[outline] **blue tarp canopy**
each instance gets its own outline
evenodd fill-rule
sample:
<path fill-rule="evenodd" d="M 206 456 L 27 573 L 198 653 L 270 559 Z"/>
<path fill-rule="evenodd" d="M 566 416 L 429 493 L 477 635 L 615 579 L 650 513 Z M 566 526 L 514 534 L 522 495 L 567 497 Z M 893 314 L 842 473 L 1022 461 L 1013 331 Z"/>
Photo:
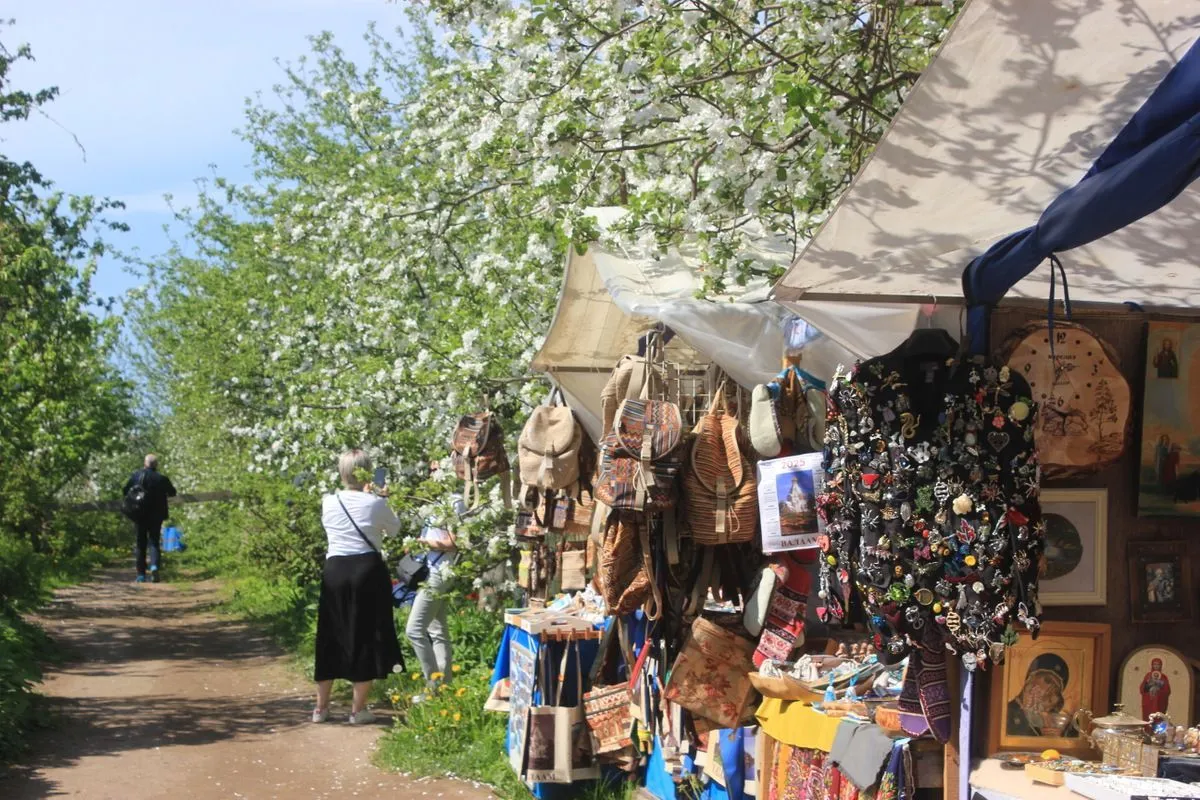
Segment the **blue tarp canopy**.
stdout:
<path fill-rule="evenodd" d="M 1050 252 L 1059 253 L 1068 270 L 1072 300 L 1114 305 L 1132 301 L 1144 306 L 1200 309 L 1200 184 L 1191 184 L 1200 163 L 1200 53 L 1194 49 L 1200 27 L 1200 3 L 1146 0 L 971 0 L 864 168 L 814 238 L 774 290 L 780 301 L 877 299 L 914 303 L 990 303 L 1002 297 L 1046 300 L 1051 270 L 1037 268 Z"/>

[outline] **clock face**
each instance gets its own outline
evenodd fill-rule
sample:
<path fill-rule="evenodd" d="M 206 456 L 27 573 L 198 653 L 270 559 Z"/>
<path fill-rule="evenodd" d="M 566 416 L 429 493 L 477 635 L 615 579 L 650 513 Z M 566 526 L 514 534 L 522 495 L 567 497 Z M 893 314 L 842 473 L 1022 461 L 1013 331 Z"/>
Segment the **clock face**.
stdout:
<path fill-rule="evenodd" d="M 1045 322 L 1032 325 L 1021 331 L 1007 361 L 1010 369 L 1019 371 L 1030 384 L 1033 398 L 1039 405 L 1039 420 L 1035 430 L 1035 440 L 1040 463 L 1049 476 L 1092 472 L 1113 463 L 1123 454 L 1131 407 L 1130 387 L 1106 345 L 1092 332 L 1076 324 L 1057 322 L 1053 328 L 1054 345 L 1052 354 L 1050 329 Z"/>

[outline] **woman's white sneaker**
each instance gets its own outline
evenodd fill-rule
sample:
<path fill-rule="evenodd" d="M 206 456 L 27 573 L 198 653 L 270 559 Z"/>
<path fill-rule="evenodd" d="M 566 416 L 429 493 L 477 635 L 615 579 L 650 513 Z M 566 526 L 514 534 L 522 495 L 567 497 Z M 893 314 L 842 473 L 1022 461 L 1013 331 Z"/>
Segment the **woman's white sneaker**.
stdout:
<path fill-rule="evenodd" d="M 314 709 L 312 713 L 312 723 L 324 723 L 328 718 L 329 712 L 328 708 L 324 709 Z"/>
<path fill-rule="evenodd" d="M 356 714 L 352 713 L 349 718 L 349 724 L 356 725 L 371 724 L 377 719 L 370 709 L 365 708 Z"/>

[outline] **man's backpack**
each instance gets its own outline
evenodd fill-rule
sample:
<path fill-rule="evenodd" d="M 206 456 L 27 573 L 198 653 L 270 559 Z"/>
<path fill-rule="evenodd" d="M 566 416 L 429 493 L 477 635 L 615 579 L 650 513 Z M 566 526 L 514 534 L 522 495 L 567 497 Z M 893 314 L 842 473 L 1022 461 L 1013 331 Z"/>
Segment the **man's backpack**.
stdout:
<path fill-rule="evenodd" d="M 669 510 L 675 506 L 678 494 L 677 480 L 685 458 L 681 416 L 678 406 L 671 402 L 641 399 L 624 401 L 618 409 L 612 430 L 607 433 L 601 445 L 602 452 L 595 492 L 596 498 L 614 510 L 655 512 Z"/>
<path fill-rule="evenodd" d="M 137 481 L 124 496 L 122 506 L 122 513 L 132 521 L 141 521 L 149 509 L 149 502 L 148 493 L 145 487 L 146 470 L 140 470 Z"/>
<path fill-rule="evenodd" d="M 503 432 L 491 411 L 485 411 L 462 416 L 454 432 L 451 443 L 452 460 L 457 476 L 465 481 L 464 500 L 470 504 L 471 496 L 475 493 L 475 505 L 479 504 L 478 483 L 494 476 L 502 476 L 501 489 L 506 506 L 510 503 L 509 487 L 504 477 L 508 475 L 510 467 L 503 443 Z"/>

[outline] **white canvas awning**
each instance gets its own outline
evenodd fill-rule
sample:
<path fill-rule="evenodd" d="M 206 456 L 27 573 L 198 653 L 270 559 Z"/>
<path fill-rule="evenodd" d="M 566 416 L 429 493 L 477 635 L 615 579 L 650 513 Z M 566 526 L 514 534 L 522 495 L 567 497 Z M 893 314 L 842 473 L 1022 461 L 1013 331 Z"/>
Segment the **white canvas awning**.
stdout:
<path fill-rule="evenodd" d="M 678 365 L 704 367 L 714 362 L 744 386 L 766 381 L 779 372 L 784 310 L 768 300 L 756 303 L 737 302 L 728 297 L 705 301 L 695 297 L 701 286 L 700 254 L 688 245 L 658 258 L 635 247 L 607 246 L 596 243 L 583 254 L 572 252 L 568 258 L 558 308 L 543 346 L 533 360 L 532 369 L 548 373 L 563 389 L 585 428 L 597 439 L 600 433 L 600 394 L 613 366 L 623 355 L 637 352 L 638 339 L 658 322 L 667 325 L 677 334 L 667 347 L 668 357 Z M 763 241 L 758 254 L 776 264 L 788 263 L 793 251 L 781 241 Z M 605 228 L 621 215 L 620 209 L 595 209 L 591 212 Z"/>
<path fill-rule="evenodd" d="M 783 322 L 791 311 L 823 334 L 804 347 L 804 369 L 827 381 L 838 365 L 887 352 L 911 333 L 919 313 L 916 305 L 789 302 L 786 307 L 764 298 L 766 286 L 750 287 L 738 301 L 729 296 L 703 300 L 696 296 L 702 285 L 702 255 L 689 243 L 660 256 L 630 245 L 596 243 L 583 254 L 572 252 L 567 262 L 557 311 L 541 349 L 532 362 L 533 369 L 549 374 L 561 387 L 588 433 L 598 439 L 601 425 L 600 394 L 613 366 L 623 355 L 636 352 L 639 337 L 656 324 L 667 325 L 676 335 L 668 347 L 668 358 L 682 366 L 716 364 L 740 384 L 748 387 L 769 380 L 779 372 L 783 343 Z M 794 247 L 784 239 L 761 234 L 751 237 L 743 254 L 764 264 L 783 265 L 791 262 Z M 591 209 L 603 229 L 609 226 L 623 213 L 618 209 Z"/>
<path fill-rule="evenodd" d="M 1200 29 L 1200 1 L 1185 0 L 973 0 L 966 6 L 943 48 L 919 80 L 874 154 L 834 209 L 828 221 L 775 288 L 774 297 L 783 300 L 868 297 L 913 302 L 948 301 L 962 298 L 961 275 L 967 263 L 999 238 L 1034 224 L 1050 201 L 1077 181 L 1192 43 Z M 1200 307 L 1200 184 L 1196 184 L 1162 210 L 1108 237 L 1065 254 L 1073 301 Z M 1013 296 L 1046 298 L 1050 271 L 1038 270 L 1010 292 Z"/>

